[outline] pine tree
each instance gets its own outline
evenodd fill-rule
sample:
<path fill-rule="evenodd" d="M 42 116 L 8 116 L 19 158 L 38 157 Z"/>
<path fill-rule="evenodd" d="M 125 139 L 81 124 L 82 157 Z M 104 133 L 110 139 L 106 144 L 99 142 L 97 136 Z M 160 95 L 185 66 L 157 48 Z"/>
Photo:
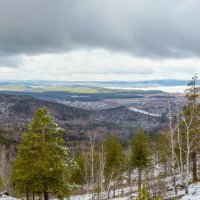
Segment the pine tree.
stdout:
<path fill-rule="evenodd" d="M 140 192 L 142 182 L 141 181 L 142 171 L 147 167 L 148 167 L 151 161 L 151 153 L 148 136 L 144 133 L 143 129 L 139 126 L 136 129 L 136 133 L 132 141 L 132 153 L 131 157 L 132 163 L 133 168 L 136 168 L 138 171 L 138 189 Z"/>
<path fill-rule="evenodd" d="M 164 166 L 164 173 L 166 177 L 167 175 L 167 162 L 169 162 L 169 158 L 171 153 L 170 150 L 170 140 L 168 134 L 168 130 L 166 130 L 164 131 L 154 139 L 154 144 L 155 148 L 153 152 L 153 154 L 157 155 L 158 157 L 158 162 L 159 164 L 163 164 Z"/>
<path fill-rule="evenodd" d="M 85 158 L 83 154 L 79 154 L 75 159 L 75 161 L 77 165 L 76 169 L 75 167 L 73 171 L 72 170 L 72 175 L 71 177 L 72 181 L 76 183 L 78 185 L 84 185 L 86 182 L 85 172 L 86 168 L 86 163 L 84 162 L 86 162 Z"/>
<path fill-rule="evenodd" d="M 36 111 L 32 122 L 30 123 L 28 132 L 23 134 L 21 143 L 18 149 L 18 154 L 15 162 L 14 163 L 13 170 L 12 179 L 17 188 L 22 194 L 26 193 L 26 199 L 29 199 L 29 193 L 36 194 L 43 194 L 45 200 L 49 200 L 49 193 L 56 194 L 60 198 L 68 195 L 70 190 L 73 188 L 73 184 L 69 181 L 70 179 L 70 174 L 71 166 L 73 169 L 73 162 L 69 159 L 68 150 L 64 145 L 64 141 L 62 137 L 63 130 L 58 127 L 57 124 L 53 123 L 53 120 L 46 108 L 41 108 Z"/>
<path fill-rule="evenodd" d="M 4 187 L 3 179 L 0 177 L 0 193 Z"/>
<path fill-rule="evenodd" d="M 144 184 L 141 189 L 140 188 L 137 198 L 136 196 L 136 200 L 149 200 L 149 196 L 150 196 L 148 191 L 145 186 Z"/>
<path fill-rule="evenodd" d="M 115 183 L 115 182 L 120 176 L 123 164 L 123 158 L 122 147 L 116 138 L 112 136 L 108 136 L 105 141 L 105 145 L 104 143 L 105 148 L 106 160 L 105 164 L 104 173 L 108 187 L 108 197 L 109 199 L 111 182 L 114 181 L 114 185 Z M 115 195 L 115 186 L 114 188 L 114 197 Z"/>

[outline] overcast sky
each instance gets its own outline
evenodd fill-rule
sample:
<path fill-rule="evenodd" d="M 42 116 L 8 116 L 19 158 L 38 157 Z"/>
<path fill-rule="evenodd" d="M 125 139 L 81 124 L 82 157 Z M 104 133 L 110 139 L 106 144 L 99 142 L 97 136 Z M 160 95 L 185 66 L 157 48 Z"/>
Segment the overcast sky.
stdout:
<path fill-rule="evenodd" d="M 192 75 L 196 73 L 200 74 L 200 0 L 0 0 L 0 79 L 32 79 L 55 80 L 125 80 L 133 81 L 135 80 L 164 79 L 189 79 Z"/>

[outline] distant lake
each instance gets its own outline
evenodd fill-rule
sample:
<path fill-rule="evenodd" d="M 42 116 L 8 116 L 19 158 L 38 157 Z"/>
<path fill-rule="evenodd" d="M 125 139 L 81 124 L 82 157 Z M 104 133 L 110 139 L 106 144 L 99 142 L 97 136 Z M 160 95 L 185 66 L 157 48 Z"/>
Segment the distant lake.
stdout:
<path fill-rule="evenodd" d="M 151 90 L 160 90 L 165 92 L 174 93 L 184 93 L 184 92 L 187 87 L 188 86 L 155 86 L 151 87 L 107 87 L 105 88 L 112 89 L 117 89 L 132 90 L 146 90 L 144 91 Z"/>

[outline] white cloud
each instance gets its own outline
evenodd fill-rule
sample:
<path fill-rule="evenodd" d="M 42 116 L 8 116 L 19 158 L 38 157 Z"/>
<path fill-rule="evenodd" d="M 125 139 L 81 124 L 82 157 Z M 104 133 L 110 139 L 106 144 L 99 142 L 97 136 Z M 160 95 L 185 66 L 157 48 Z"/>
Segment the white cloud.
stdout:
<path fill-rule="evenodd" d="M 129 54 L 117 53 L 110 52 L 102 49 L 97 49 L 93 50 L 81 50 L 60 54 L 44 54 L 31 56 L 25 55 L 21 57 L 22 61 L 19 68 L 14 68 L 0 67 L 0 75 L 1 79 L 21 79 L 26 80 L 31 79 L 54 80 L 97 80 L 101 81 L 106 80 L 127 80 L 131 81 L 138 80 L 163 79 L 161 78 L 189 79 L 194 73 L 200 73 L 200 58 L 178 59 L 155 60 L 148 58 L 141 58 L 135 57 Z"/>
<path fill-rule="evenodd" d="M 182 79 L 190 78 L 194 73 L 200 73 L 200 42 L 199 38 L 200 32 L 200 11 L 199 13 L 200 4 L 199 0 L 97 0 L 62 0 L 56 1 L 42 0 L 21 0 L 17 1 L 9 0 L 0 0 L 0 79 L 38 79 L 71 80 L 130 80 L 153 79 L 171 78 Z"/>

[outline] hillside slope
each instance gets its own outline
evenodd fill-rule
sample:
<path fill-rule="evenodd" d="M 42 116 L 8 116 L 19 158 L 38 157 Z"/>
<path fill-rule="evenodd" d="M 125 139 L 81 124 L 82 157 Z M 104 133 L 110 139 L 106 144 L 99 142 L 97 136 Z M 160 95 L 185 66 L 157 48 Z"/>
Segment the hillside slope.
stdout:
<path fill-rule="evenodd" d="M 0 126 L 13 127 L 20 130 L 24 130 L 29 121 L 31 120 L 36 109 L 40 107 L 47 107 L 57 123 L 61 125 L 66 131 L 66 138 L 73 140 L 81 140 L 86 137 L 85 133 L 88 131 L 95 131 L 99 133 L 98 136 L 100 137 L 104 134 L 109 132 L 118 135 L 122 138 L 126 138 L 134 133 L 134 129 L 137 124 L 141 124 L 147 131 L 151 133 L 155 133 L 163 128 L 164 124 L 160 124 L 161 120 L 160 117 L 149 116 L 145 114 L 132 111 L 125 107 L 118 107 L 114 109 L 110 109 L 97 111 L 91 111 L 72 107 L 62 104 L 45 100 L 43 100 L 28 96 L 24 96 L 5 94 L 1 93 L 0 98 Z"/>

